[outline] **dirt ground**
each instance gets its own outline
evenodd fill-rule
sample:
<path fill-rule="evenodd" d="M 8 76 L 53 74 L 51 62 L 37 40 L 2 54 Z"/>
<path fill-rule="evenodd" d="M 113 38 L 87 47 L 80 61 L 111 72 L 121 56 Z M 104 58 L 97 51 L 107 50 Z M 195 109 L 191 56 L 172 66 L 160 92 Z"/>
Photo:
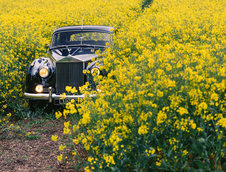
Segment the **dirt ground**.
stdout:
<path fill-rule="evenodd" d="M 63 162 L 62 164 L 57 161 L 57 155 L 60 155 L 59 147 L 60 143 L 59 142 L 55 142 L 51 140 L 51 136 L 56 134 L 60 137 L 62 134 L 63 122 L 58 120 L 49 120 L 39 119 L 37 120 L 24 120 L 20 121 L 20 127 L 26 132 L 36 133 L 28 136 L 24 135 L 14 137 L 15 133 L 12 134 L 5 138 L 4 137 L 0 137 L 0 166 L 0 171 L 4 172 L 9 171 L 34 172 L 51 171 L 84 171 L 80 168 L 77 170 L 73 167 L 73 164 Z M 82 148 L 78 146 L 76 150 L 82 152 Z M 77 164 L 80 163 L 79 161 L 73 162 Z M 0 133 L 0 136 L 5 134 L 4 133 Z"/>

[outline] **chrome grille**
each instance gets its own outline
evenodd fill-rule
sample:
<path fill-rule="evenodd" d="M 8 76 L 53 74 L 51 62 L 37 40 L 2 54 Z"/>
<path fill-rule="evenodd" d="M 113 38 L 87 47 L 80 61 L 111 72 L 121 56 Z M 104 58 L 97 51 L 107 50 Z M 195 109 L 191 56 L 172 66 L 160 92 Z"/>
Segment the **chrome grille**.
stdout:
<path fill-rule="evenodd" d="M 56 93 L 59 94 L 66 92 L 65 89 L 66 86 L 72 86 L 77 88 L 78 91 L 78 87 L 84 85 L 84 80 L 83 67 L 83 63 L 81 62 L 67 63 L 69 62 L 59 62 L 61 63 L 56 63 Z"/>

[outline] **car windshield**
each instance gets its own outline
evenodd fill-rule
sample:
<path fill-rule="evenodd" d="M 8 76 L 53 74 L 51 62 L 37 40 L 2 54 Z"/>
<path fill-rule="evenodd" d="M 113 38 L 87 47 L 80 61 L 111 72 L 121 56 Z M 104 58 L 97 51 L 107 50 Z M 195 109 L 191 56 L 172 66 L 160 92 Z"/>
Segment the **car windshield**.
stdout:
<path fill-rule="evenodd" d="M 110 33 L 102 32 L 94 32 L 88 31 L 90 32 L 78 31 L 72 31 L 68 32 L 58 32 L 53 35 L 52 44 L 53 49 L 54 47 L 72 45 L 70 46 L 76 45 L 74 46 L 87 45 L 102 46 L 106 46 L 106 43 L 110 43 L 111 41 L 111 35 Z"/>

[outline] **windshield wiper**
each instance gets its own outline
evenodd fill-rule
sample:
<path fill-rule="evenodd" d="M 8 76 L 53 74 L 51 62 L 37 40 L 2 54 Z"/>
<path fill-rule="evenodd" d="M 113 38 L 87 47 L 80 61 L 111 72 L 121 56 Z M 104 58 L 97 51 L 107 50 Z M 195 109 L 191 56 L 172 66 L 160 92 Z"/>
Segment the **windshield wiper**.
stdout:
<path fill-rule="evenodd" d="M 50 49 L 50 50 L 60 48 L 67 48 L 68 50 L 68 47 L 80 47 L 80 45 L 57 45 L 59 46 L 55 46 L 51 48 Z"/>

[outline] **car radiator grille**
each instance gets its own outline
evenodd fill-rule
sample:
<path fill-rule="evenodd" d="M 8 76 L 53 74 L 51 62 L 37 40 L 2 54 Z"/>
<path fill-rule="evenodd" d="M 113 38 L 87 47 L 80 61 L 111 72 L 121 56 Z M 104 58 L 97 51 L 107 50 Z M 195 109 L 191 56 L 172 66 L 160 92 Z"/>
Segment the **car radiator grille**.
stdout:
<path fill-rule="evenodd" d="M 59 94 L 66 92 L 65 89 L 66 86 L 69 86 L 76 87 L 78 91 L 78 88 L 78 87 L 84 85 L 84 79 L 83 68 L 83 64 L 82 62 L 70 63 L 64 63 L 60 62 L 62 63 L 56 63 L 56 93 Z"/>

